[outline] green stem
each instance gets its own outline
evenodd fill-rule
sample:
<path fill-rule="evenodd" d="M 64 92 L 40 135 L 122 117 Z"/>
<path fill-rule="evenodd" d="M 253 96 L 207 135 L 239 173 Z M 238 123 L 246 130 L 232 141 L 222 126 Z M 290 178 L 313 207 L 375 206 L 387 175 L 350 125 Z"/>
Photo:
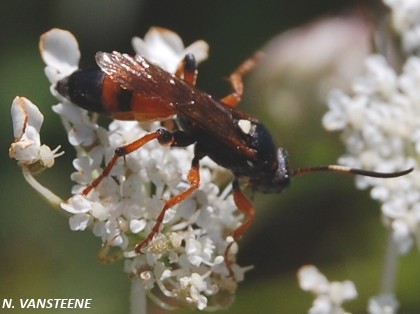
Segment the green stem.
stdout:
<path fill-rule="evenodd" d="M 385 257 L 384 266 L 382 277 L 381 288 L 381 294 L 394 295 L 398 269 L 399 263 L 399 253 L 391 232 L 390 230 L 388 237 L 388 244 L 386 253 Z"/>
<path fill-rule="evenodd" d="M 146 292 L 142 284 L 140 279 L 132 279 L 130 295 L 130 300 L 131 306 L 130 313 L 133 314 L 146 314 L 147 312 L 147 303 Z"/>

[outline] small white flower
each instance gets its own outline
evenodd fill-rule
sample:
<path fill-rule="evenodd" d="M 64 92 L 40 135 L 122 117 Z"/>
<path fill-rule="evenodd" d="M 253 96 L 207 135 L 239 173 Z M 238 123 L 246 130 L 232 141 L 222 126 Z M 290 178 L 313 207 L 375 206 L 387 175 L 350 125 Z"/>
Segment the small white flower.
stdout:
<path fill-rule="evenodd" d="M 130 230 L 134 233 L 138 233 L 142 231 L 146 226 L 146 221 L 143 219 L 131 219 L 130 222 Z"/>
<path fill-rule="evenodd" d="M 93 205 L 91 201 L 87 200 L 84 196 L 80 195 L 75 195 L 75 196 L 71 198 L 66 202 L 61 204 L 62 208 L 68 212 L 73 214 L 86 213 L 91 209 Z"/>
<path fill-rule="evenodd" d="M 13 100 L 11 111 L 13 123 L 14 135 L 15 140 L 11 145 L 9 152 L 10 158 L 16 159 L 21 167 L 28 167 L 33 172 L 38 172 L 53 166 L 55 158 L 60 156 L 65 152 L 57 153 L 59 146 L 52 151 L 47 145 L 41 145 L 40 137 L 39 133 L 43 122 L 44 117 L 37 107 L 30 101 L 23 97 L 17 97 Z"/>
<path fill-rule="evenodd" d="M 69 225 L 71 230 L 74 231 L 83 231 L 89 226 L 92 221 L 92 216 L 87 214 L 76 214 L 72 216 L 71 216 L 69 220 Z"/>
<path fill-rule="evenodd" d="M 61 116 L 63 123 L 68 130 L 68 138 L 71 145 L 76 146 L 88 146 L 92 145 L 97 138 L 99 130 L 97 130 L 99 127 L 91 122 L 90 118 L 88 117 L 88 113 L 80 108 L 75 106 L 67 101 L 68 100 L 63 100 L 63 103 L 60 103 L 52 107 L 53 111 Z M 53 87 L 54 92 L 53 94 L 57 92 L 55 90 Z M 59 100 L 62 96 L 58 96 Z"/>
<path fill-rule="evenodd" d="M 196 273 L 192 273 L 190 277 L 182 277 L 179 281 L 180 285 L 176 294 L 178 298 L 185 300 L 188 303 L 193 304 L 200 310 L 206 309 L 208 300 L 202 293 L 208 291 L 207 283 L 204 277 Z"/>
<path fill-rule="evenodd" d="M 43 116 L 37 107 L 30 101 L 23 97 L 16 97 L 13 102 L 11 111 L 13 124 L 14 141 L 9 148 L 9 156 L 17 161 L 22 170 L 22 173 L 25 179 L 52 207 L 59 210 L 62 199 L 38 182 L 34 177 L 34 175 L 44 170 L 53 166 L 56 158 L 64 154 L 64 152 L 58 153 L 60 146 L 52 150 L 46 145 L 41 145 L 40 134 L 39 134 L 43 121 Z"/>
<path fill-rule="evenodd" d="M 342 306 L 345 301 L 351 300 L 357 298 L 357 292 L 353 282 L 349 281 L 337 282 L 329 282 L 325 276 L 314 266 L 309 265 L 301 268 L 298 272 L 298 277 L 300 286 L 303 290 L 312 292 L 316 297 L 310 310 L 309 311 L 310 314 L 342 314 L 346 313 Z"/>
<path fill-rule="evenodd" d="M 399 305 L 394 295 L 390 294 L 381 294 L 370 299 L 369 301 L 368 310 L 369 314 L 393 314 L 397 313 L 397 312 Z"/>
<path fill-rule="evenodd" d="M 45 69 L 45 73 L 51 83 L 55 83 L 59 80 L 69 75 L 73 72 L 78 69 L 78 65 L 80 58 L 80 52 L 78 48 L 78 44 L 76 39 L 70 32 L 59 29 L 52 29 L 41 36 L 39 47 L 43 60 L 47 66 Z M 53 93 L 57 96 L 57 92 Z"/>
<path fill-rule="evenodd" d="M 403 50 L 407 53 L 419 52 L 420 46 L 420 5 L 419 1 L 415 0 L 384 0 L 383 2 L 387 5 L 392 9 L 391 15 L 392 19 L 392 24 L 394 29 L 401 37 Z"/>
<path fill-rule="evenodd" d="M 185 240 L 186 242 L 185 248 L 185 252 L 187 255 L 189 260 L 192 265 L 199 266 L 203 263 L 211 265 L 215 263 L 211 261 L 214 255 L 215 247 L 211 238 L 207 236 L 195 236 L 191 229 L 191 231 Z"/>

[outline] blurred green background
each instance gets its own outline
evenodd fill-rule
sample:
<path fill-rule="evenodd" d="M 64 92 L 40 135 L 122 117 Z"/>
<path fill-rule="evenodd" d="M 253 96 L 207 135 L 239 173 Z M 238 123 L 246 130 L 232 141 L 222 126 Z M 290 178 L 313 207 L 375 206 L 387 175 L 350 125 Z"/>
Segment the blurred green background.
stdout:
<path fill-rule="evenodd" d="M 70 195 L 73 150 L 66 142 L 66 135 L 59 120 L 50 108 L 56 102 L 48 91 L 49 85 L 43 73 L 43 64 L 38 51 L 39 35 L 53 27 L 68 29 L 77 37 L 82 53 L 81 66 L 92 64 L 94 52 L 115 50 L 131 52 L 130 40 L 134 35 L 142 37 L 151 25 L 166 27 L 178 32 L 187 45 L 198 39 L 205 39 L 210 45 L 210 58 L 201 67 L 197 86 L 217 96 L 223 96 L 231 90 L 225 79 L 236 66 L 271 39 L 285 31 L 326 15 L 335 15 L 356 7 L 358 11 L 375 11 L 375 3 L 369 1 L 305 0 L 286 1 L 272 0 L 191 0 L 187 1 L 135 0 L 71 0 L 29 1 L 2 1 L 0 8 L 0 73 L 1 135 L 0 260 L 0 301 L 8 298 L 69 298 L 93 298 L 92 310 L 72 311 L 78 313 L 129 313 L 129 281 L 122 270 L 122 263 L 102 265 L 95 260 L 101 243 L 89 232 L 70 232 L 67 220 L 54 211 L 26 184 L 16 163 L 8 158 L 8 148 L 13 139 L 10 110 L 14 96 L 25 96 L 37 105 L 46 118 L 41 133 L 42 141 L 51 147 L 62 145 L 67 154 L 58 159 L 55 167 L 41 175 L 40 180 L 64 198 Z M 224 313 L 306 313 L 312 303 L 312 295 L 299 290 L 295 272 L 304 264 L 314 264 L 332 280 L 352 279 L 357 287 L 360 297 L 344 306 L 353 313 L 366 313 L 367 299 L 378 292 L 385 247 L 386 234 L 380 223 L 379 205 L 369 199 L 367 191 L 357 191 L 351 178 L 326 174 L 298 178 L 287 191 L 280 195 L 255 195 L 254 203 L 257 211 L 256 222 L 240 244 L 239 264 L 256 266 L 239 287 L 237 301 Z M 278 103 L 275 111 L 281 113 L 284 105 L 284 116 L 273 115 L 256 89 L 251 87 L 246 93 L 240 108 L 257 116 L 270 128 L 277 142 L 288 149 L 292 167 L 332 163 L 345 152 L 337 134 L 328 133 L 322 128 L 321 119 L 327 108 L 320 103 L 301 102 L 293 119 L 288 119 L 287 104 Z M 401 303 L 401 313 L 420 313 L 420 271 L 417 251 L 402 258 L 398 284 L 398 298 Z M 300 92 L 310 99 L 313 91 L 304 87 L 309 85 L 306 81 Z M 166 313 L 151 304 L 148 313 Z M 20 313 L 16 310 L 0 310 L 1 313 Z M 62 313 L 50 309 L 48 313 Z"/>

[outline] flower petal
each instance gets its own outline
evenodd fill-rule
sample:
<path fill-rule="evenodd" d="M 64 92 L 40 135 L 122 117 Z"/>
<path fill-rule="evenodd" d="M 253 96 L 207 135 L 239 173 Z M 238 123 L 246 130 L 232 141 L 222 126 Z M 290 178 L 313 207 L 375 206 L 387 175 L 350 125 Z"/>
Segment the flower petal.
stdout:
<path fill-rule="evenodd" d="M 170 30 L 164 28 L 158 27 L 151 27 L 149 31 L 146 34 L 144 38 L 146 42 L 157 47 L 159 46 L 171 48 L 175 52 L 180 52 L 184 49 L 184 45 L 181 39 L 178 34 Z"/>
<path fill-rule="evenodd" d="M 39 136 L 39 132 L 43 122 L 44 117 L 37 107 L 31 101 L 24 97 L 16 97 L 12 104 L 11 112 L 13 125 L 13 129 L 15 141 L 19 141 L 23 136 L 25 134 L 27 138 L 31 139 L 39 144 L 40 143 Z"/>
<path fill-rule="evenodd" d="M 209 46 L 204 40 L 199 40 L 186 47 L 183 53 L 188 54 L 193 54 L 196 60 L 197 64 L 200 63 L 208 58 Z"/>
<path fill-rule="evenodd" d="M 13 102 L 11 110 L 15 141 L 11 145 L 9 151 L 9 157 L 17 160 L 22 165 L 30 165 L 35 163 L 39 160 L 40 144 L 40 137 L 39 132 L 43 122 L 43 116 L 36 106 L 26 98 L 22 97 L 16 97 Z"/>
<path fill-rule="evenodd" d="M 80 57 L 80 53 L 78 44 L 75 38 L 70 32 L 55 28 L 41 35 L 39 46 L 42 58 L 46 64 L 45 72 L 49 80 L 53 83 L 77 70 Z"/>
<path fill-rule="evenodd" d="M 135 36 L 132 40 L 132 44 L 136 53 L 141 55 L 153 63 L 158 65 L 170 73 L 174 73 L 182 60 L 186 54 L 191 53 L 195 56 L 197 63 L 199 63 L 207 58 L 209 48 L 207 43 L 202 40 L 197 41 L 185 49 L 181 38 L 174 32 L 164 28 L 157 27 L 153 27 L 145 34 L 144 39 Z"/>

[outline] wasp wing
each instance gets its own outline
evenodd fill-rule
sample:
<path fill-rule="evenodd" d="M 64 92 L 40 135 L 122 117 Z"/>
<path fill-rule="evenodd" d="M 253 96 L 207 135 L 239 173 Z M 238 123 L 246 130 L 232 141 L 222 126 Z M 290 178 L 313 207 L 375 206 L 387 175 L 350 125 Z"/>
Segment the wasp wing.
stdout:
<path fill-rule="evenodd" d="M 112 114 L 115 118 L 125 120 L 130 119 L 142 121 L 163 120 L 168 118 L 176 114 L 176 109 L 174 102 L 177 96 L 173 92 L 173 87 L 168 82 L 172 77 L 171 75 L 160 68 L 152 65 L 142 57 L 138 55 L 134 57 L 116 52 L 110 53 L 98 52 L 96 55 L 96 61 L 99 66 L 113 81 L 117 83 L 123 88 L 132 92 L 130 107 L 131 111 L 127 112 L 116 112 Z"/>
<path fill-rule="evenodd" d="M 256 152 L 251 148 L 242 130 L 238 127 L 237 120 L 242 119 L 252 120 L 252 118 L 239 111 L 224 105 L 210 96 L 157 66 L 150 63 L 140 55 L 132 56 L 116 52 L 110 53 L 98 52 L 96 55 L 96 62 L 103 71 L 124 88 L 130 90 L 139 95 L 144 99 L 150 99 L 172 105 L 176 108 L 176 113 L 185 116 L 194 128 L 198 128 L 202 131 L 208 133 L 218 141 L 241 152 L 251 158 L 255 157 Z"/>
<path fill-rule="evenodd" d="M 132 56 L 114 51 L 113 53 L 98 52 L 95 57 L 98 65 L 103 71 L 115 81 L 119 83 L 124 88 L 132 91 L 135 93 L 141 94 L 145 97 L 154 97 L 169 101 L 173 100 L 165 90 L 171 90 L 170 84 L 170 80 L 175 78 L 172 75 L 160 68 L 151 64 L 140 55 Z"/>
<path fill-rule="evenodd" d="M 238 122 L 241 120 L 255 121 L 253 118 L 229 106 L 224 105 L 220 101 L 212 99 L 210 95 L 195 89 L 194 102 L 185 103 L 177 106 L 177 111 L 187 117 L 189 121 L 195 129 L 199 129 L 206 133 L 220 142 L 250 158 L 256 158 L 256 152 L 251 143 L 251 139 L 239 126 Z"/>

